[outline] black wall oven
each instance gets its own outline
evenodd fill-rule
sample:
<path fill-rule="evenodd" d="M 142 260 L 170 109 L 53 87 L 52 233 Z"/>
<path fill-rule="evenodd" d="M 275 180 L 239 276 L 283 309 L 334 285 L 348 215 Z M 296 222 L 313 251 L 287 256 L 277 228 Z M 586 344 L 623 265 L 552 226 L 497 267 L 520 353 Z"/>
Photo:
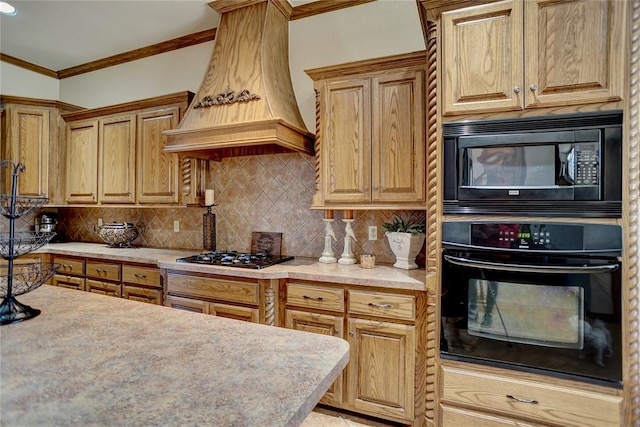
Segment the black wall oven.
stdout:
<path fill-rule="evenodd" d="M 621 254 L 621 228 L 615 225 L 526 222 L 460 222 L 443 222 L 442 294 L 441 299 L 441 357 L 550 375 L 620 388 L 622 383 L 621 285 L 621 270 L 618 258 Z"/>
<path fill-rule="evenodd" d="M 444 214 L 488 214 L 597 217 L 621 217 L 622 137 L 622 112 L 606 112 L 511 119 L 447 123 L 443 124 L 444 150 Z"/>

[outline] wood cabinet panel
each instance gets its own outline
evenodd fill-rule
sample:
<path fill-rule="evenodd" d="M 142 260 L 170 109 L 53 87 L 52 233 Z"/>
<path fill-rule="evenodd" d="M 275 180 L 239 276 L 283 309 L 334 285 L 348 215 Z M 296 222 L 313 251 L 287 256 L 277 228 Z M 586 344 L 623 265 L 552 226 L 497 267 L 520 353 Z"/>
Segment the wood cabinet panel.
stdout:
<path fill-rule="evenodd" d="M 25 171 L 19 175 L 17 190 L 17 194 L 24 196 L 37 197 L 48 197 L 48 191 L 50 136 L 50 110 L 23 106 L 9 106 L 3 119 L 8 122 L 3 125 L 2 148 L 0 156 L 4 160 L 11 160 L 16 163 L 22 163 L 25 167 Z M 12 176 L 13 169 L 0 169 L 2 176 L 2 193 L 11 195 Z"/>
<path fill-rule="evenodd" d="M 103 262 L 91 260 L 86 260 L 86 277 L 89 277 L 107 280 L 116 281 L 121 281 L 121 264 Z"/>
<path fill-rule="evenodd" d="M 127 283 L 122 284 L 121 294 L 122 298 L 124 298 L 141 302 L 159 305 L 163 305 L 163 294 L 162 289 L 152 288 L 148 288 L 126 284 Z"/>
<path fill-rule="evenodd" d="M 388 293 L 367 292 L 351 290 L 349 293 L 349 313 L 356 314 L 402 320 L 414 321 L 416 317 L 415 299 L 413 296 L 388 294 Z"/>
<path fill-rule="evenodd" d="M 619 426 L 621 422 L 622 397 L 597 393 L 573 388 L 539 382 L 521 380 L 492 373 L 442 366 L 443 382 L 442 402 L 446 404 L 460 404 L 521 419 L 530 419 L 559 426 L 585 427 L 590 426 Z"/>
<path fill-rule="evenodd" d="M 624 28 L 627 3 L 613 0 L 506 0 L 442 13 L 443 115 L 516 110 L 620 101 L 623 87 L 624 56 L 626 41 L 620 28 Z"/>
<path fill-rule="evenodd" d="M 174 294 L 184 294 L 192 296 L 248 304 L 258 305 L 259 301 L 258 284 L 254 281 L 245 281 L 239 278 L 233 280 L 215 277 L 203 276 L 195 276 L 172 273 L 168 273 L 167 292 Z"/>
<path fill-rule="evenodd" d="M 177 107 L 148 112 L 138 113 L 137 159 L 136 174 L 137 200 L 141 203 L 178 203 L 178 189 L 179 169 L 178 158 L 176 154 L 165 153 L 163 150 L 166 144 L 166 136 L 162 133 L 164 130 L 175 129 L 178 125 L 181 110 Z"/>
<path fill-rule="evenodd" d="M 503 427 L 507 426 L 522 427 L 536 427 L 541 425 L 487 414 L 479 412 L 451 407 L 443 405 L 441 408 L 442 420 L 442 427 Z"/>
<path fill-rule="evenodd" d="M 59 256 L 54 256 L 53 258 L 54 262 L 62 264 L 58 272 L 60 274 L 80 276 L 84 276 L 85 272 L 85 259 L 63 257 Z"/>
<path fill-rule="evenodd" d="M 344 316 L 330 315 L 303 311 L 287 309 L 285 315 L 285 328 L 294 329 L 319 334 L 343 337 Z M 343 401 L 344 378 L 342 373 L 334 382 L 327 391 L 321 400 L 322 403 L 329 404 L 341 404 Z"/>
<path fill-rule="evenodd" d="M 326 310 L 330 311 L 343 312 L 345 308 L 344 301 L 344 289 L 330 288 L 293 282 L 288 284 L 287 289 L 287 304 L 291 306 L 295 306 L 318 310 Z"/>
<path fill-rule="evenodd" d="M 162 284 L 159 269 L 154 267 L 145 267 L 141 266 L 124 264 L 122 267 L 122 281 L 132 284 L 152 286 L 161 288 Z"/>
<path fill-rule="evenodd" d="M 165 305 L 173 308 L 188 311 L 200 313 L 205 314 L 209 314 L 209 303 L 205 301 L 189 298 L 179 297 L 171 295 L 167 295 L 165 298 Z"/>
<path fill-rule="evenodd" d="M 98 122 L 95 120 L 69 124 L 67 131 L 67 154 L 66 171 L 67 175 L 66 186 L 66 199 L 67 203 L 72 203 L 93 204 L 97 203 L 98 185 L 97 181 L 98 177 Z"/>
<path fill-rule="evenodd" d="M 371 149 L 371 120 L 370 81 L 366 79 L 353 79 L 324 85 L 323 120 L 322 166 L 324 179 L 322 183 L 324 200 L 328 202 L 366 202 L 370 200 L 369 196 Z"/>
<path fill-rule="evenodd" d="M 90 292 L 116 297 L 122 297 L 121 284 L 102 280 L 96 280 L 87 278 L 85 281 L 85 291 Z"/>
<path fill-rule="evenodd" d="M 217 316 L 236 320 L 259 323 L 259 309 L 255 308 L 238 306 L 228 304 L 216 303 L 210 303 L 209 313 Z"/>
<path fill-rule="evenodd" d="M 99 201 L 106 203 L 134 203 L 135 199 L 135 115 L 128 115 L 101 120 L 99 124 L 99 147 L 100 151 L 99 178 Z"/>
<path fill-rule="evenodd" d="M 347 398 L 350 405 L 358 411 L 399 419 L 414 419 L 414 388 L 416 335 L 414 326 L 362 319 L 348 318 L 348 339 L 350 346 L 350 359 L 346 369 L 348 377 L 347 384 Z"/>
<path fill-rule="evenodd" d="M 54 285 L 81 291 L 85 291 L 85 279 L 81 277 L 72 276 L 59 274 L 53 276 L 52 284 Z"/>
<path fill-rule="evenodd" d="M 411 69 L 375 77 L 372 81 L 373 113 L 372 122 L 372 191 L 371 198 L 373 202 L 412 202 L 425 200 L 425 183 L 424 90 L 423 73 Z"/>

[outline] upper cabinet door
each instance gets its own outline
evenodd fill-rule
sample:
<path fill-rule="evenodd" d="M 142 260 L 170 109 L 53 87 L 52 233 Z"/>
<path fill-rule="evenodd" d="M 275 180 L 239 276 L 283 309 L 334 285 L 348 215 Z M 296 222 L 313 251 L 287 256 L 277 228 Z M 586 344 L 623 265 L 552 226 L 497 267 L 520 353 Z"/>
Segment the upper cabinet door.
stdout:
<path fill-rule="evenodd" d="M 6 133 L 3 137 L 3 147 L 0 157 L 4 160 L 10 160 L 16 163 L 22 163 L 25 167 L 24 173 L 18 173 L 17 194 L 22 196 L 37 197 L 48 197 L 49 154 L 50 148 L 50 111 L 45 109 L 38 109 L 18 106 L 7 108 L 7 114 Z M 11 194 L 12 177 L 13 167 L 0 171 L 3 175 L 3 184 L 2 193 Z"/>
<path fill-rule="evenodd" d="M 321 112 L 322 134 L 322 189 L 325 202 L 346 202 L 357 203 L 370 201 L 371 116 L 371 107 L 370 78 L 358 78 L 328 83 L 323 87 Z"/>
<path fill-rule="evenodd" d="M 165 130 L 174 129 L 178 126 L 179 118 L 179 107 L 173 107 L 138 114 L 138 150 L 136 183 L 137 195 L 137 202 L 142 203 L 177 203 L 179 195 L 178 187 L 179 179 L 179 167 L 177 154 L 171 154 L 163 151 L 166 144 L 166 136 L 161 132 Z"/>
<path fill-rule="evenodd" d="M 98 187 L 97 182 L 98 172 L 98 120 L 70 123 L 67 129 L 67 157 L 66 170 L 67 174 L 66 199 L 68 203 L 97 203 L 97 199 Z"/>
<path fill-rule="evenodd" d="M 442 18 L 442 53 L 444 69 L 443 80 L 443 114 L 459 114 L 468 112 L 517 110 L 522 108 L 523 57 L 522 46 L 522 2 L 510 0 L 443 13 Z"/>
<path fill-rule="evenodd" d="M 525 62 L 526 107 L 534 107 L 616 101 L 620 100 L 623 86 L 624 53 L 625 41 L 623 37 L 625 1 L 590 0 L 586 1 L 562 0 L 525 1 L 524 30 L 524 50 L 527 55 Z"/>
<path fill-rule="evenodd" d="M 372 201 L 377 202 L 413 202 L 425 199 L 425 172 L 424 109 L 424 73 L 420 70 L 408 70 L 383 75 L 373 78 L 372 151 Z"/>
<path fill-rule="evenodd" d="M 135 140 L 136 136 L 135 129 L 135 114 L 126 116 L 106 119 L 100 121 L 99 131 L 100 147 L 99 182 L 99 201 L 106 203 L 134 203 L 135 199 Z"/>

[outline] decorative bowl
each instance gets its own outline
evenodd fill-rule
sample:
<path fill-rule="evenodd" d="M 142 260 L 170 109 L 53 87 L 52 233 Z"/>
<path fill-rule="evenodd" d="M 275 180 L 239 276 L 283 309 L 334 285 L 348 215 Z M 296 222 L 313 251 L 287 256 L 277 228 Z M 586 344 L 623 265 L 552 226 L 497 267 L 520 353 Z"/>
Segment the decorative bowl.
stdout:
<path fill-rule="evenodd" d="M 96 231 L 104 242 L 110 246 L 108 247 L 123 248 L 132 247 L 132 243 L 142 235 L 142 229 L 138 223 L 138 225 L 131 223 L 120 223 L 114 222 L 95 227 Z"/>

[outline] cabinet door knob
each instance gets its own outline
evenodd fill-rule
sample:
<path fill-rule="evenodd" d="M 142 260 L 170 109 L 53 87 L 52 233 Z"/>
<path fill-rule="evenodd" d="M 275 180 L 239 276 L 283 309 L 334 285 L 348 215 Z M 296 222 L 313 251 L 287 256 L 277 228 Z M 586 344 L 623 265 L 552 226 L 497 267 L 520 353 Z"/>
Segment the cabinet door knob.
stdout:
<path fill-rule="evenodd" d="M 349 332 L 349 336 L 352 337 L 356 336 L 355 335 L 354 332 Z"/>
<path fill-rule="evenodd" d="M 538 90 L 538 86 L 535 84 L 531 84 L 530 87 L 530 89 L 532 92 Z"/>
<path fill-rule="evenodd" d="M 521 89 L 520 87 L 516 86 L 515 88 L 514 86 L 513 92 L 516 93 L 520 93 Z"/>
<path fill-rule="evenodd" d="M 334 329 L 334 335 L 340 335 L 340 330 Z"/>

